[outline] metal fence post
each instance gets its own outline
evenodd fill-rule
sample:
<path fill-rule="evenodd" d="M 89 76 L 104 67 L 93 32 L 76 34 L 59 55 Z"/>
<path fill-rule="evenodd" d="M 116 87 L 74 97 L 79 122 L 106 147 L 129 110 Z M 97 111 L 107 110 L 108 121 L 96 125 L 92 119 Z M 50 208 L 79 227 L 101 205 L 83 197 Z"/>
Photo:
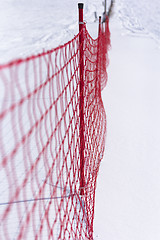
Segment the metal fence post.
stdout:
<path fill-rule="evenodd" d="M 107 0 L 105 0 L 104 10 L 105 16 L 107 13 Z"/>

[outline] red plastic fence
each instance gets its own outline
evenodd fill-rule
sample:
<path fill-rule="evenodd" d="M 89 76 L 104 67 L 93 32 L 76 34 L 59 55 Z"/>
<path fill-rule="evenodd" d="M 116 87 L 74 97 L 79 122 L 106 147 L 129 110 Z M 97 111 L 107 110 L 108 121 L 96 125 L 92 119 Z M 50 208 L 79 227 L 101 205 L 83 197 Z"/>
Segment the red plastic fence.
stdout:
<path fill-rule="evenodd" d="M 105 26 L 101 27 L 97 39 L 93 40 L 84 26 L 81 33 L 64 45 L 50 51 L 24 59 L 17 60 L 5 65 L 0 66 L 0 87 L 1 91 L 0 102 L 0 240 L 20 239 L 61 239 L 68 240 L 93 239 L 93 226 L 95 193 L 96 181 L 99 167 L 103 154 L 105 145 L 106 117 L 101 96 L 101 91 L 106 84 L 107 78 L 106 68 L 108 63 L 107 56 L 107 51 L 109 44 L 108 20 Z M 81 63 L 79 38 L 83 31 L 83 38 L 84 64 L 83 68 L 84 78 L 83 90 L 84 148 L 84 179 L 83 196 L 81 193 L 80 180 L 80 113 L 81 109 L 80 102 L 80 85 L 79 68 Z"/>

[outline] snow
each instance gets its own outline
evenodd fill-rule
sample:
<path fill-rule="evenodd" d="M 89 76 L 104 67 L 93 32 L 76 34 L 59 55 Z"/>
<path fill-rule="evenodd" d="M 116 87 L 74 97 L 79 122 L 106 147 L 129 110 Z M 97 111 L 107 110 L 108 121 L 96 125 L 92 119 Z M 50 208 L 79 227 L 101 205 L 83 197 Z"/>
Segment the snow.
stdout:
<path fill-rule="evenodd" d="M 0 17 L 1 15 L 0 28 L 0 62 L 1 64 L 14 59 L 14 58 L 18 58 L 41 52 L 49 49 L 54 48 L 68 41 L 73 38 L 78 31 L 78 0 L 67 0 L 67 4 L 65 0 L 26 0 L 1 0 Z M 93 37 L 97 37 L 97 24 L 94 23 L 94 12 L 97 11 L 98 16 L 102 14 L 103 8 L 102 4 L 96 0 L 84 0 L 85 7 L 84 10 L 84 18 L 87 23 L 89 28 L 91 29 L 96 27 L 96 33 Z"/>
<path fill-rule="evenodd" d="M 159 226 L 160 218 L 160 149 L 159 145 L 160 141 L 160 130 L 159 126 L 160 118 L 160 110 L 159 106 L 160 98 L 160 80 L 159 82 L 160 70 L 159 66 L 160 60 L 160 50 L 156 40 L 155 42 L 151 36 L 146 34 L 146 29 L 140 33 L 129 31 L 131 25 L 124 29 L 124 23 L 118 20 L 123 18 L 120 11 L 118 16 L 118 9 L 116 6 L 114 16 L 110 22 L 111 38 L 112 48 L 109 55 L 110 60 L 108 84 L 103 93 L 103 98 L 107 115 L 107 138 L 105 156 L 102 162 L 98 178 L 96 197 L 96 204 L 94 228 L 95 230 L 95 239 L 126 240 L 156 240 L 160 239 L 160 230 Z"/>
<path fill-rule="evenodd" d="M 160 218 L 160 149 L 159 145 L 160 141 L 160 130 L 159 126 L 160 118 L 160 110 L 159 106 L 160 98 L 160 80 L 159 82 L 160 70 L 159 66 L 160 60 L 160 33 L 159 31 L 160 19 L 159 15 L 160 11 L 158 0 L 148 1 L 143 0 L 141 1 L 122 0 L 115 3 L 115 12 L 110 21 L 111 39 L 112 48 L 109 55 L 110 61 L 109 70 L 109 78 L 107 86 L 103 92 L 103 98 L 107 114 L 107 135 L 105 156 L 100 168 L 97 185 L 94 230 L 95 239 L 124 240 L 160 240 L 160 230 L 159 226 Z M 78 32 L 77 15 L 77 0 L 60 1 L 56 0 L 20 0 L 1 0 L 0 17 L 1 15 L 0 28 L 0 63 L 4 63 L 13 59 L 30 55 L 35 54 L 47 49 L 53 48 L 68 41 Z M 84 18 L 87 22 L 87 26 L 93 38 L 97 36 L 97 23 L 94 23 L 94 12 L 97 11 L 97 15 L 101 15 L 103 11 L 103 7 L 100 0 L 85 0 Z"/>
<path fill-rule="evenodd" d="M 129 30 L 128 32 L 133 33 L 133 35 L 137 34 L 142 35 L 146 34 L 147 38 L 150 37 L 157 41 L 159 45 L 160 43 L 160 16 L 159 18 L 160 12 L 160 8 L 159 1 L 157 0 L 147 1 L 147 4 L 145 0 L 138 1 L 138 0 L 133 1 L 131 0 L 121 0 L 117 5 L 117 10 L 119 14 L 119 16 L 122 22 L 124 27 Z"/>

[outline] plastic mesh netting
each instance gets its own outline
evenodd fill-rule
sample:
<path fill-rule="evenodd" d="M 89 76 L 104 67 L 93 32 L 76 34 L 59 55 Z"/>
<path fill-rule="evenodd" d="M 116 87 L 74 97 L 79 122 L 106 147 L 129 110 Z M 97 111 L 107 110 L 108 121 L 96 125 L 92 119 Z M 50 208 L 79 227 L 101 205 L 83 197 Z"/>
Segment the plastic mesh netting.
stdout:
<path fill-rule="evenodd" d="M 108 21 L 105 28 L 100 29 L 98 38 L 93 40 L 84 26 L 83 31 L 73 39 L 64 45 L 50 51 L 24 59 L 17 60 L 5 65 L 0 66 L 0 87 L 1 91 L 0 102 L 0 239 L 53 239 L 70 239 L 74 240 L 87 239 L 93 239 L 93 227 L 95 192 L 97 174 L 104 150 L 105 145 L 106 117 L 101 96 L 101 91 L 106 84 L 107 78 L 106 68 L 108 63 L 107 52 L 109 44 Z M 83 91 L 83 102 L 82 98 L 82 90 L 80 86 L 80 67 L 81 63 L 79 35 L 83 34 Z M 82 169 L 80 152 L 83 144 L 83 150 L 84 164 Z M 81 174 L 83 170 L 84 180 L 82 187 L 81 183 Z M 83 139 L 79 136 L 83 130 Z M 80 193 L 83 186 L 83 194 Z"/>

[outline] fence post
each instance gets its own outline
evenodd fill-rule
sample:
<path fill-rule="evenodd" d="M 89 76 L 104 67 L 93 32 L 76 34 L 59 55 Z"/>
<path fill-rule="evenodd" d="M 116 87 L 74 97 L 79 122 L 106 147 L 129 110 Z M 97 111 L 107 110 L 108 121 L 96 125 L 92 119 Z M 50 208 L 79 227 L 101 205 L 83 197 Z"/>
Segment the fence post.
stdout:
<path fill-rule="evenodd" d="M 78 3 L 79 13 L 79 39 L 80 57 L 80 67 L 79 71 L 80 75 L 80 100 L 79 105 L 80 123 L 80 194 L 81 196 L 84 195 L 84 189 L 85 185 L 84 176 L 84 151 L 85 147 L 84 136 L 84 52 L 83 45 L 84 41 L 83 24 L 83 3 Z"/>
<path fill-rule="evenodd" d="M 98 35 L 100 35 L 101 29 L 101 23 L 102 25 L 101 20 L 101 16 L 99 16 L 99 22 Z"/>
<path fill-rule="evenodd" d="M 104 9 L 105 16 L 107 13 L 107 0 L 105 0 Z"/>
<path fill-rule="evenodd" d="M 98 82 L 97 86 L 98 90 L 98 95 L 101 96 L 101 84 L 100 80 L 101 72 L 101 63 L 102 65 L 101 60 L 102 60 L 101 57 L 101 51 L 100 53 L 101 47 L 101 35 L 102 29 L 101 16 L 99 16 L 99 23 L 98 38 L 98 48 L 97 61 L 98 67 L 97 65 L 98 71 Z"/>

